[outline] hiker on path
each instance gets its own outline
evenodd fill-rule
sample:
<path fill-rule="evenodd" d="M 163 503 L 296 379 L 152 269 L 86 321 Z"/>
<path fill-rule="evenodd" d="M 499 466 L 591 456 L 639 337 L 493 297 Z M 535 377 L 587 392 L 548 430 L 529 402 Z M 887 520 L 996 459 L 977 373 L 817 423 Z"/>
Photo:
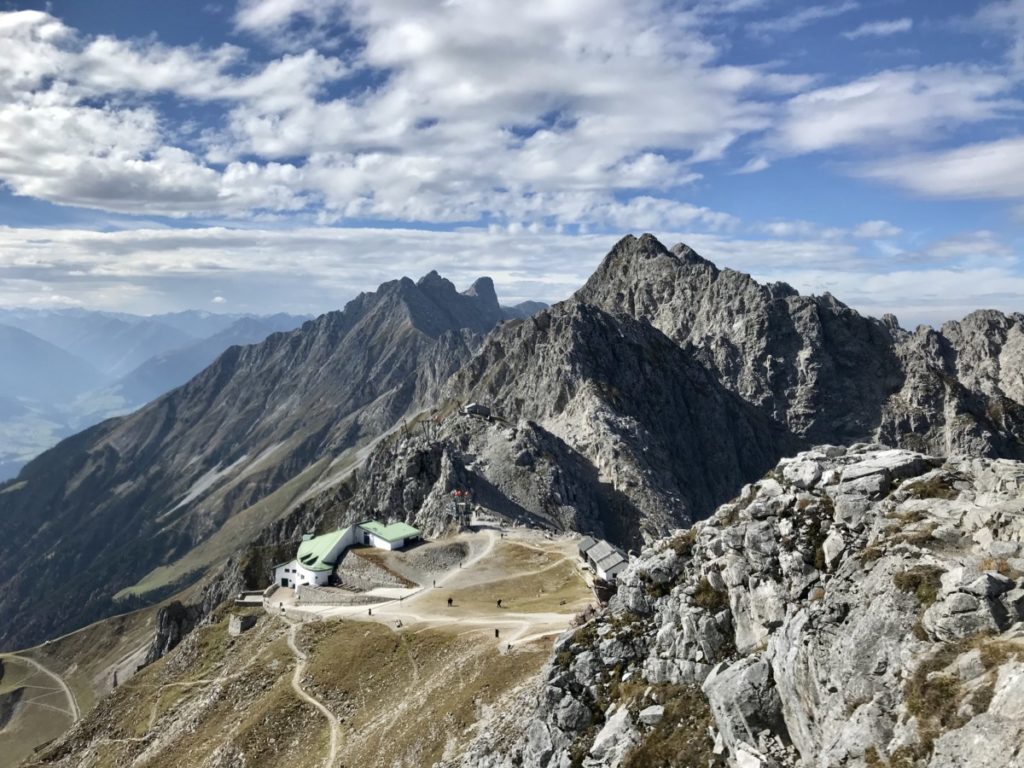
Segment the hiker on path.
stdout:
<path fill-rule="evenodd" d="M 496 640 L 498 638 L 500 633 L 498 628 L 495 628 L 495 636 Z"/>
<path fill-rule="evenodd" d="M 497 608 L 500 609 L 502 608 L 502 599 L 498 599 L 497 602 Z"/>
<path fill-rule="evenodd" d="M 453 598 L 449 597 L 447 600 L 447 603 L 449 608 L 452 607 L 453 602 Z"/>

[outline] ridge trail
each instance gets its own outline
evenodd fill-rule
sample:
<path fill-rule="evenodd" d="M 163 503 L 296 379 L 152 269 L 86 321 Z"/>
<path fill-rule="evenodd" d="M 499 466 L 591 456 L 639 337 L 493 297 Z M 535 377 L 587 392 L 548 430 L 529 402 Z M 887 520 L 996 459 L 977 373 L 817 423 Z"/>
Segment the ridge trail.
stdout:
<path fill-rule="evenodd" d="M 337 717 L 325 705 L 302 688 L 301 679 L 307 664 L 307 656 L 296 644 L 297 631 L 302 623 L 284 619 L 289 625 L 287 640 L 288 646 L 295 656 L 297 663 L 292 677 L 291 686 L 298 696 L 321 712 L 328 721 L 330 729 L 330 748 L 328 757 L 324 764 L 326 768 L 333 768 L 337 758 L 338 744 L 340 728 Z"/>

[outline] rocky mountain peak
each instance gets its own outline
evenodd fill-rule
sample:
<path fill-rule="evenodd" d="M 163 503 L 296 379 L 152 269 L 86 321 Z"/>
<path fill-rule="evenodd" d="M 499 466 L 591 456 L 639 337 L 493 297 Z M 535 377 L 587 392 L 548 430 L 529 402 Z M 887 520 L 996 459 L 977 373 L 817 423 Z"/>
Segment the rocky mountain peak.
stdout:
<path fill-rule="evenodd" d="M 658 239 L 649 233 L 645 233 L 639 237 L 628 235 L 622 238 L 614 245 L 600 265 L 591 280 L 600 279 L 608 280 L 620 275 L 632 276 L 636 274 L 638 269 L 643 269 L 643 263 L 663 258 L 669 258 L 673 256 Z"/>
<path fill-rule="evenodd" d="M 434 293 L 442 294 L 455 293 L 456 289 L 453 283 L 439 274 L 436 270 L 432 270 L 417 281 L 416 285 L 422 290 Z"/>
<path fill-rule="evenodd" d="M 375 294 L 364 294 L 374 301 L 382 301 L 390 307 L 389 312 L 407 318 L 414 328 L 435 338 L 446 332 L 464 329 L 480 334 L 485 334 L 501 321 L 502 314 L 491 278 L 478 278 L 467 292 L 460 293 L 453 282 L 432 270 L 415 282 L 407 277 L 384 284 Z"/>
<path fill-rule="evenodd" d="M 710 267 L 717 269 L 713 263 L 699 255 L 693 248 L 681 242 L 674 245 L 670 250 L 681 262 Z"/>
<path fill-rule="evenodd" d="M 496 305 L 497 301 L 497 296 L 493 281 L 490 277 L 483 276 L 476 279 L 470 287 L 470 288 L 463 292 L 464 295 L 478 297 L 485 301 L 493 301 Z"/>

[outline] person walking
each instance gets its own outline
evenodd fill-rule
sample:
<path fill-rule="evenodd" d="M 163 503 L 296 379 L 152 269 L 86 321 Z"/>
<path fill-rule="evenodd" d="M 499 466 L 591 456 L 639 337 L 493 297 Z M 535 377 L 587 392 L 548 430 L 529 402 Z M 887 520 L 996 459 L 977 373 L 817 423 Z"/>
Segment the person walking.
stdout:
<path fill-rule="evenodd" d="M 453 598 L 449 597 L 447 600 L 447 603 L 449 608 L 452 607 L 453 603 Z"/>
<path fill-rule="evenodd" d="M 498 609 L 501 609 L 502 607 L 502 599 L 498 598 L 496 604 Z"/>
<path fill-rule="evenodd" d="M 500 633 L 498 628 L 495 628 L 494 633 L 495 631 L 495 637 L 496 639 L 499 638 Z"/>

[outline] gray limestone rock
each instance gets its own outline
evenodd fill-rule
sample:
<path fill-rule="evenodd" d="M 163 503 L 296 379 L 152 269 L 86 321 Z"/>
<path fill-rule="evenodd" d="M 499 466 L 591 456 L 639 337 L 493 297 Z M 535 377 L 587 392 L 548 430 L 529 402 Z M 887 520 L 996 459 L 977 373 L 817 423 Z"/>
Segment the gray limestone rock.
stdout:
<path fill-rule="evenodd" d="M 934 459 L 866 444 L 841 451 L 813 450 L 782 464 L 769 481 L 755 483 L 706 522 L 646 547 L 620 577 L 618 592 L 588 631 L 573 636 L 581 646 L 568 674 L 552 668 L 545 682 L 559 690 L 522 715 L 524 734 L 541 722 L 554 745 L 547 765 L 569 765 L 573 755 L 589 750 L 583 766 L 616 766 L 649 734 L 638 714 L 653 704 L 645 695 L 677 696 L 674 707 L 707 714 L 677 724 L 675 734 L 704 746 L 708 760 L 722 759 L 729 767 L 824 768 L 845 765 L 862 768 L 905 760 L 916 768 L 1018 766 L 1022 753 L 1024 666 L 1009 649 L 1024 648 L 1021 589 L 992 568 L 990 554 L 975 552 L 969 538 L 913 543 L 915 532 L 947 524 L 971 531 L 987 526 L 996 542 L 1024 541 L 1024 467 L 1017 462 L 950 457 L 937 473 Z M 799 489 L 786 480 L 785 467 L 817 461 L 823 478 L 889 476 L 890 491 L 878 499 L 879 486 L 846 487 L 844 496 L 857 519 L 837 514 L 836 484 Z M 584 728 L 563 728 L 565 695 L 590 707 L 611 706 Z M 630 689 L 648 686 L 636 700 L 616 700 L 616 677 L 628 669 Z M 477 768 L 480 754 L 472 745 L 460 764 Z M 919 706 L 923 694 L 940 713 Z M 958 486 L 953 494 L 943 485 L 953 476 Z M 611 748 L 617 739 L 630 745 L 625 751 Z M 671 702 L 657 698 L 667 714 Z"/>
<path fill-rule="evenodd" d="M 715 668 L 702 685 L 702 690 L 707 697 L 715 719 L 715 724 L 730 752 L 736 754 L 739 743 L 756 744 L 758 734 L 764 730 L 778 734 L 786 733 L 781 701 L 773 681 L 771 664 L 763 657 L 749 656 L 730 666 L 724 663 Z"/>
<path fill-rule="evenodd" d="M 664 716 L 665 709 L 663 705 L 652 705 L 640 711 L 637 718 L 643 723 L 647 725 L 655 725 L 661 721 Z"/>

